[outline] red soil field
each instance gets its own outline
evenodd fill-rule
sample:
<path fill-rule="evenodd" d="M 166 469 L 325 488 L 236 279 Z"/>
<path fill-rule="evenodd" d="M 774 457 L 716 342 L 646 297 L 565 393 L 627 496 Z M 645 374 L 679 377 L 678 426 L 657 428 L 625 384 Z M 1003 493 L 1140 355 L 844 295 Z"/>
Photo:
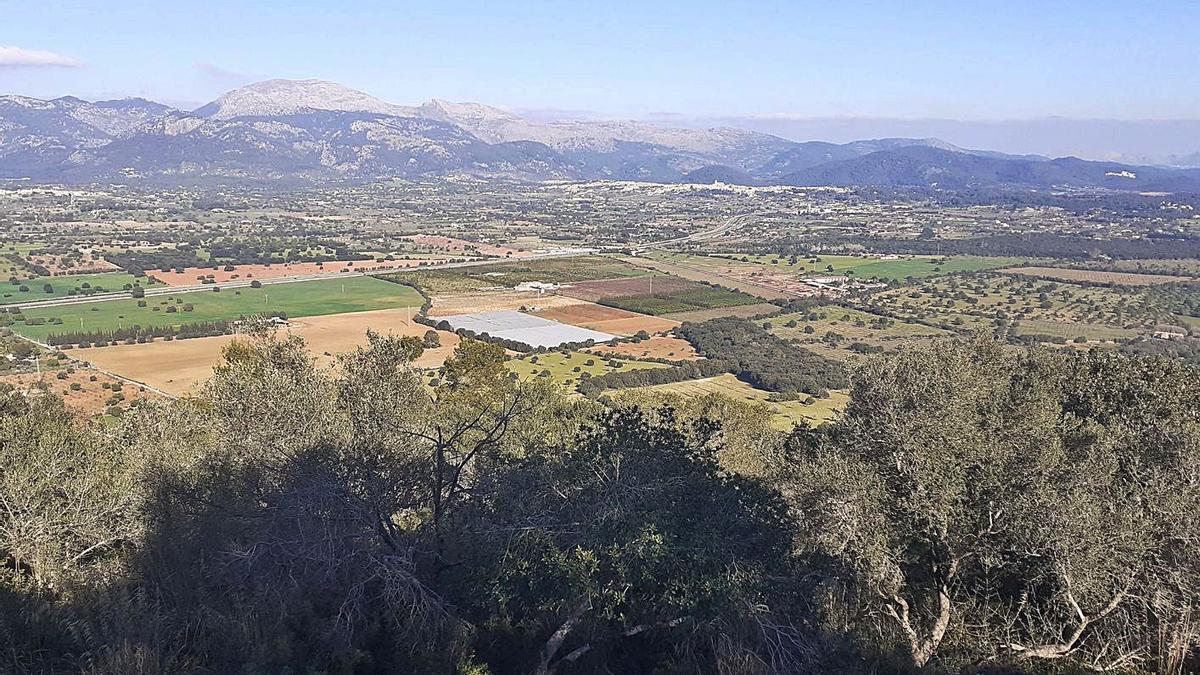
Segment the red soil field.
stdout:
<path fill-rule="evenodd" d="M 594 302 L 606 298 L 648 295 L 652 289 L 655 294 L 666 294 L 687 290 L 697 286 L 696 282 L 672 277 L 658 276 L 653 278 L 641 277 L 575 282 L 563 287 L 560 291 L 564 295 Z"/>

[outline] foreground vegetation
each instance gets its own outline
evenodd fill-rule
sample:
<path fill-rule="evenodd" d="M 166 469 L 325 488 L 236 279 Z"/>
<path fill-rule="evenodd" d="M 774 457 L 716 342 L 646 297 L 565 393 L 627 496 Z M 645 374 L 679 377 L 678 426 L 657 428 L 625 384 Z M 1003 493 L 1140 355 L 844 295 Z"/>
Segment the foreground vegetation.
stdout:
<path fill-rule="evenodd" d="M 134 407 L 113 430 L 80 425 L 54 397 L 0 396 L 0 548 L 6 563 L 0 576 L 0 669 L 19 672 L 156 673 L 669 672 L 764 673 L 1136 670 L 1175 674 L 1200 668 L 1197 595 L 1200 581 L 1200 373 L 1176 360 L 1014 349 L 995 342 L 947 340 L 855 368 L 845 413 L 826 426 L 775 433 L 760 408 L 718 398 L 658 399 L 648 392 L 613 407 L 565 395 L 539 378 L 511 379 L 499 347 L 467 339 L 431 389 L 410 365 L 421 350 L 420 338 L 371 338 L 330 372 L 318 369 L 298 338 L 260 333 L 232 344 L 201 398 Z M 703 341 L 732 337 L 711 328 Z"/>

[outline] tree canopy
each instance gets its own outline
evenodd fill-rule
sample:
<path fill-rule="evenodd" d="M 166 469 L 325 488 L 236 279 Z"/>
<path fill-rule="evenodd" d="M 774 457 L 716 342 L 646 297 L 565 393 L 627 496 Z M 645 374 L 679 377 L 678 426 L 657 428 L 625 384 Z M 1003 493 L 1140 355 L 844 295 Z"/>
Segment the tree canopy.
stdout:
<path fill-rule="evenodd" d="M 608 402 L 568 396 L 544 382 L 510 379 L 499 346 L 464 339 L 433 386 L 412 365 L 426 347 L 424 338 L 369 335 L 367 344 L 322 368 L 298 338 L 275 335 L 264 327 L 231 343 L 212 379 L 197 397 L 135 406 L 116 423 L 89 425 L 75 418 L 54 395 L 0 391 L 0 671 L 106 673 L 701 673 L 1194 671 L 1200 664 L 1200 372 L 1179 360 L 1014 348 L 990 340 L 944 341 L 870 359 L 850 373 L 851 396 L 844 414 L 824 426 L 776 433 L 763 410 L 746 402 L 639 395 Z"/>

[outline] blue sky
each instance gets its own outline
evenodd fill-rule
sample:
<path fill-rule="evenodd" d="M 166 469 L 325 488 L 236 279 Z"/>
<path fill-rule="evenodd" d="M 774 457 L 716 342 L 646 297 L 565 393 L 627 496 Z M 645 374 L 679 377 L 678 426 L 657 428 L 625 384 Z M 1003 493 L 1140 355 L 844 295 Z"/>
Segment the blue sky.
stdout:
<path fill-rule="evenodd" d="M 990 120 L 1038 117 L 1200 119 L 1200 2 L 931 1 L 838 3 L 697 1 L 691 2 L 418 2 L 118 2 L 0 1 L 0 92 L 47 97 L 72 93 L 85 98 L 142 96 L 180 105 L 198 105 L 237 85 L 272 77 L 315 77 L 340 82 L 395 102 L 414 103 L 433 97 L 484 102 L 519 110 L 587 111 L 609 116 L 657 115 L 930 118 Z M 70 65 L 49 65 L 54 59 L 30 49 L 62 56 Z"/>

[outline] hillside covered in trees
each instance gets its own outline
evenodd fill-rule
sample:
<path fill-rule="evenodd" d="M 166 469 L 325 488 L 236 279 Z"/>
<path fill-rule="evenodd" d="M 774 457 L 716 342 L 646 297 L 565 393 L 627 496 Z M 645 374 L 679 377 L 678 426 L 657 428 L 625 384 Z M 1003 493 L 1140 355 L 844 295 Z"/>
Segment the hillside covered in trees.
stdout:
<path fill-rule="evenodd" d="M 821 427 L 774 433 L 759 408 L 731 400 L 627 398 L 608 407 L 537 382 L 509 379 L 501 347 L 467 339 L 457 348 L 436 388 L 426 387 L 411 365 L 422 349 L 421 339 L 370 336 L 370 344 L 342 357 L 337 370 L 320 369 L 299 338 L 263 334 L 233 342 L 201 397 L 137 406 L 112 427 L 82 425 L 54 396 L 0 395 L 0 673 L 617 673 L 1196 672 L 1200 662 L 1200 371 L 1177 360 L 1019 349 L 986 340 L 941 342 L 869 361 L 849 374 L 851 401 L 840 419 Z M 701 351 L 727 340 L 747 378 L 772 354 L 770 343 L 711 324 L 693 338 Z M 797 380 L 772 383 L 780 391 L 832 386 L 823 363 L 797 364 Z"/>

